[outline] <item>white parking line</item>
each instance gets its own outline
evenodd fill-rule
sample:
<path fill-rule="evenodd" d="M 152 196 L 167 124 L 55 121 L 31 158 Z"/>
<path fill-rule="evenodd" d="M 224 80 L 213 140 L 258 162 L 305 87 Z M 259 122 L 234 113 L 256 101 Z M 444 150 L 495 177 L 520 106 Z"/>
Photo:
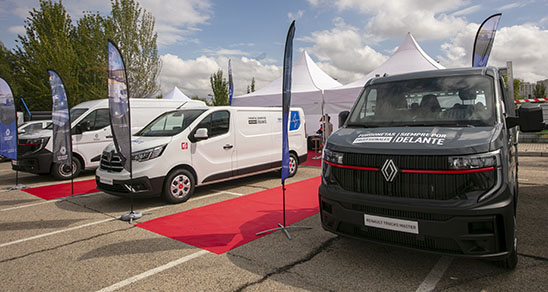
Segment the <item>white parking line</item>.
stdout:
<path fill-rule="evenodd" d="M 232 194 L 230 195 L 241 196 L 245 196 L 245 194 L 237 193 L 228 191 L 216 190 L 212 190 L 220 193 Z"/>
<path fill-rule="evenodd" d="M 188 261 L 201 256 L 210 252 L 206 251 L 207 250 L 202 250 L 189 255 L 188 255 L 166 264 L 147 271 L 119 282 L 110 286 L 97 291 L 98 292 L 105 292 L 114 291 L 118 289 L 126 286 L 140 280 L 161 272 Z"/>
<path fill-rule="evenodd" d="M 445 272 L 450 265 L 453 259 L 453 257 L 446 256 L 442 256 L 415 292 L 426 292 L 434 290 L 437 284 Z"/>
<path fill-rule="evenodd" d="M 41 234 L 34 236 L 13 241 L 0 244 L 0 248 L 11 245 L 48 236 L 73 230 L 97 224 L 115 220 L 118 220 L 118 218 L 110 218 L 108 219 L 102 220 L 81 225 L 68 228 L 47 233 Z M 225 193 L 228 193 L 223 191 L 223 192 L 214 193 L 209 195 L 193 198 L 188 201 L 193 201 L 207 198 Z M 160 206 L 151 208 L 142 212 L 148 212 L 170 206 L 169 204 L 164 206 Z M 40 202 L 43 203 L 51 202 L 52 201 Z M 76 197 L 81 197 L 85 195 L 81 195 Z M 96 194 L 95 192 L 91 194 Z M 86 195 L 91 195 L 90 193 Z M 51 200 L 54 201 L 56 200 Z"/>
<path fill-rule="evenodd" d="M 78 229 L 98 224 L 106 222 L 111 221 L 117 220 L 119 218 L 109 218 L 107 219 L 93 222 L 81 225 L 75 226 L 65 229 L 59 230 L 30 237 L 17 240 L 0 244 L 0 248 L 19 243 L 40 238 L 46 237 L 52 235 L 61 233 Z"/>
<path fill-rule="evenodd" d="M 78 198 L 85 197 L 101 193 L 102 192 L 93 192 L 95 193 L 90 193 L 86 194 L 76 195 L 72 197 L 69 196 L 53 200 L 43 201 L 40 202 L 23 205 L 8 208 L 2 209 L 0 209 L 0 213 L 2 211 L 7 211 L 12 210 L 39 205 L 49 203 L 62 201 L 67 200 L 72 198 L 74 199 Z"/>

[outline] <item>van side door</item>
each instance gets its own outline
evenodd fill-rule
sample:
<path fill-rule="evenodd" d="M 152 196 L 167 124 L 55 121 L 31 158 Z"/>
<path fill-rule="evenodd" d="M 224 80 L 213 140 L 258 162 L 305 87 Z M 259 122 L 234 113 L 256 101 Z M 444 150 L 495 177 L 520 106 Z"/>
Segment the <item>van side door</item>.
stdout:
<path fill-rule="evenodd" d="M 273 156 L 273 152 L 278 145 L 273 145 L 273 133 L 272 129 L 277 117 L 276 112 L 238 109 L 235 119 L 235 139 L 236 143 L 235 154 L 236 160 L 234 164 L 235 168 L 235 175 L 243 175 L 254 172 L 265 170 L 272 168 Z M 274 159 L 281 159 L 281 156 Z"/>
<path fill-rule="evenodd" d="M 197 173 L 197 184 L 228 178 L 233 175 L 232 170 L 233 157 L 235 146 L 233 118 L 228 110 L 220 110 L 211 113 L 204 117 L 194 129 L 189 136 L 193 136 L 197 129 L 203 128 L 207 129 L 208 135 L 207 139 L 192 142 L 190 146 L 192 164 Z"/>
<path fill-rule="evenodd" d="M 85 167 L 98 167 L 100 159 L 99 159 L 103 149 L 112 141 L 112 137 L 110 125 L 109 109 L 98 109 L 91 112 L 78 123 L 73 130 L 79 129 L 82 132 L 78 134 L 73 134 L 73 149 L 81 155 L 85 162 Z"/>

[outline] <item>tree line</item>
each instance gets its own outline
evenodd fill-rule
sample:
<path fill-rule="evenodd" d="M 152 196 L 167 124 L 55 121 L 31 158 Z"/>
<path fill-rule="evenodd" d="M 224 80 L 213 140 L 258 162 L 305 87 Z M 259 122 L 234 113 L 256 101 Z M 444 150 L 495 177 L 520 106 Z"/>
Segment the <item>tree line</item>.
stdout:
<path fill-rule="evenodd" d="M 46 70 L 51 69 L 55 70 L 62 76 L 70 106 L 73 106 L 84 101 L 98 99 L 107 97 L 107 40 L 111 39 L 117 44 L 124 58 L 131 97 L 154 97 L 159 91 L 156 81 L 160 68 L 160 62 L 157 50 L 157 35 L 154 31 L 155 20 L 152 14 L 143 9 L 136 0 L 111 0 L 111 13 L 105 17 L 97 12 L 84 11 L 84 15 L 74 23 L 62 3 L 49 0 L 40 0 L 39 7 L 31 10 L 25 21 L 25 33 L 17 37 L 15 50 L 10 51 L 0 42 L 0 76 L 11 85 L 15 98 L 23 97 L 30 110 L 51 110 L 51 91 Z"/>

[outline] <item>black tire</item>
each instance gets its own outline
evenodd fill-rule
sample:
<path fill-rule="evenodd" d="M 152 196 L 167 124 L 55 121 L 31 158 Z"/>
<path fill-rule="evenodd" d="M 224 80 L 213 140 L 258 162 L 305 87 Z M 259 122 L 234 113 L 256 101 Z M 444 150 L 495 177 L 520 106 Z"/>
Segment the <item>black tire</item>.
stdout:
<path fill-rule="evenodd" d="M 513 218 L 514 236 L 513 243 L 511 252 L 505 259 L 497 261 L 497 265 L 501 267 L 510 270 L 514 270 L 517 265 L 518 261 L 517 242 L 517 230 L 516 219 L 516 215 L 515 212 Z"/>
<path fill-rule="evenodd" d="M 165 201 L 172 204 L 181 203 L 187 201 L 193 195 L 195 187 L 195 178 L 193 174 L 187 170 L 183 169 L 177 169 L 170 173 L 164 182 L 163 192 L 162 195 Z"/>
<path fill-rule="evenodd" d="M 61 180 L 65 180 L 77 177 L 82 169 L 82 165 L 78 158 L 73 158 L 72 165 L 73 163 L 73 171 L 71 176 L 69 165 L 67 164 L 61 164 L 55 163 L 52 165 L 52 169 L 51 174 L 56 178 Z"/>
<path fill-rule="evenodd" d="M 290 152 L 289 165 L 289 172 L 288 177 L 292 177 L 297 173 L 299 161 L 297 156 L 295 154 L 291 153 Z"/>

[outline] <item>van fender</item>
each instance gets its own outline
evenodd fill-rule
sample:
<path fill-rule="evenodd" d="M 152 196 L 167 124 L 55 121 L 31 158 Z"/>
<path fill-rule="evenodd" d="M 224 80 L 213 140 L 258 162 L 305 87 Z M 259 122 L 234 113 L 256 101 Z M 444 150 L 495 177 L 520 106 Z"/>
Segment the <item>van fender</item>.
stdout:
<path fill-rule="evenodd" d="M 184 169 L 189 171 L 194 177 L 197 186 L 198 184 L 199 186 L 197 174 L 193 167 L 187 164 L 181 164 L 176 166 L 174 166 L 164 177 L 164 181 L 163 179 L 162 185 L 165 185 L 165 180 L 170 174 L 176 170 L 180 169 Z M 164 191 L 163 188 L 162 186 L 162 191 Z"/>

